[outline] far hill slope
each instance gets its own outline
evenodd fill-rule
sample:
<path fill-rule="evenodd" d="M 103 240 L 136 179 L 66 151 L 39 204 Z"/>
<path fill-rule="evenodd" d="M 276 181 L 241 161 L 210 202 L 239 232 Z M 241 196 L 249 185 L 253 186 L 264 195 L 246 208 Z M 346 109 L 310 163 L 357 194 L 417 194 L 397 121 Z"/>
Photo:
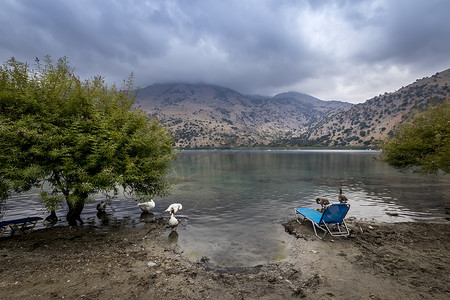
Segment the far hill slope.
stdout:
<path fill-rule="evenodd" d="M 392 133 L 394 128 L 410 114 L 450 97 L 450 68 L 430 77 L 426 77 L 396 91 L 375 97 L 357 105 L 338 101 L 323 101 L 309 95 L 293 92 L 282 93 L 272 97 L 243 95 L 233 90 L 218 86 L 202 84 L 155 84 L 142 89 L 137 100 L 140 106 L 150 114 L 158 118 L 173 134 L 178 148 L 216 148 L 251 147 L 264 145 L 281 147 L 322 146 L 348 146 L 373 147 L 380 141 Z"/>
<path fill-rule="evenodd" d="M 336 112 L 352 106 L 351 104 L 337 101 L 323 101 L 308 95 L 291 92 L 279 94 L 274 97 L 252 96 L 243 95 L 233 90 L 218 86 L 202 84 L 179 84 L 155 84 L 142 89 L 138 98 L 139 105 L 150 114 L 155 116 L 171 130 L 174 136 L 178 147 L 187 148 L 215 148 L 266 145 L 284 139 L 289 139 L 307 133 L 308 127 L 323 119 L 323 117 L 331 112 Z"/>
<path fill-rule="evenodd" d="M 449 69 L 429 77 L 426 77 L 398 90 L 398 91 L 378 96 L 368 100 L 364 103 L 355 105 L 344 111 L 340 111 L 325 118 L 309 130 L 308 134 L 304 135 L 302 140 L 314 141 L 325 146 L 359 146 L 364 145 L 368 146 L 376 143 L 389 135 L 398 123 L 402 122 L 407 115 L 421 110 L 426 106 L 441 102 L 450 97 L 450 69 Z"/>

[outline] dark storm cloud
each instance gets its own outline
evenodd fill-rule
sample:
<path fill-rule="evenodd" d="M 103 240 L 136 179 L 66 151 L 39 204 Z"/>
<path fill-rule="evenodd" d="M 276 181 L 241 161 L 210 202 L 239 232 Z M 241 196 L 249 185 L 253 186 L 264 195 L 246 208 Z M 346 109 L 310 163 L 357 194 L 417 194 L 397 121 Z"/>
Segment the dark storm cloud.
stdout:
<path fill-rule="evenodd" d="M 308 93 L 323 99 L 337 99 L 355 102 L 360 102 L 386 91 L 392 91 L 421 77 L 431 75 L 450 67 L 450 22 L 447 15 L 450 10 L 450 1 L 443 0 L 351 1 L 262 1 L 258 0 L 200 1 L 137 1 L 63 0 L 19 1 L 8 0 L 0 2 L 0 59 L 4 62 L 13 55 L 19 60 L 32 62 L 36 56 L 41 57 L 48 54 L 55 58 L 67 55 L 81 77 L 104 75 L 108 81 L 121 82 L 133 70 L 137 84 L 144 86 L 157 82 L 203 82 L 226 86 L 244 93 L 270 94 L 290 90 Z"/>

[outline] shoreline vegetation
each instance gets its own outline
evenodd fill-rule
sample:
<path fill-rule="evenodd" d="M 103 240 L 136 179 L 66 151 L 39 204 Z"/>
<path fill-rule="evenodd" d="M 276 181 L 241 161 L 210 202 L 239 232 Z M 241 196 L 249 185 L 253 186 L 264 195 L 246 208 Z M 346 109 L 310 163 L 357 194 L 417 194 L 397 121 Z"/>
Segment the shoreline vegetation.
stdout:
<path fill-rule="evenodd" d="M 190 150 L 188 151 L 203 150 L 213 150 L 218 151 L 233 150 L 252 151 L 250 150 L 265 151 L 263 150 L 269 151 L 274 150 L 272 151 L 279 150 L 299 150 L 297 151 L 306 150 L 331 150 L 329 151 L 338 150 L 360 150 L 381 151 L 377 148 L 363 147 L 347 146 L 349 147 L 251 147 L 221 148 L 211 148 L 207 147 L 203 148 L 177 148 L 177 151 Z"/>
<path fill-rule="evenodd" d="M 352 231 L 350 238 L 325 238 L 324 242 L 315 237 L 310 224 L 301 225 L 293 219 L 282 225 L 289 234 L 287 245 L 289 255 L 286 261 L 250 267 L 230 268 L 210 264 L 207 256 L 195 261 L 187 259 L 176 243 L 183 234 L 182 227 L 175 234 L 167 227 L 167 219 L 158 219 L 139 228 L 115 230 L 107 233 L 89 226 L 69 226 L 38 230 L 22 238 L 18 236 L 0 238 L 0 288 L 2 299 L 124 299 L 169 299 L 173 298 L 198 299 L 216 298 L 221 299 L 297 299 L 397 299 L 403 297 L 410 299 L 448 299 L 450 295 L 448 276 L 450 272 L 450 224 L 414 223 L 372 223 L 349 220 L 348 224 Z"/>

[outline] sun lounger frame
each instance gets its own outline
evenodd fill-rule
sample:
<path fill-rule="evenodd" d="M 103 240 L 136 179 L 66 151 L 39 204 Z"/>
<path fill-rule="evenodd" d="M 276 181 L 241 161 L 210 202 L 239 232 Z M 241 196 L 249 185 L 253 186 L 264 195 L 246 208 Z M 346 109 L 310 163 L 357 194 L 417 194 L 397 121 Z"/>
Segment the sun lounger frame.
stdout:
<path fill-rule="evenodd" d="M 20 234 L 22 237 L 24 234 L 26 229 L 27 230 L 29 235 L 33 230 L 39 220 L 43 219 L 39 217 L 28 217 L 26 218 L 17 219 L 5 221 L 0 222 L 0 229 L 2 230 L 0 234 L 0 239 L 9 227 L 12 231 L 17 230 Z M 27 227 L 30 226 L 31 224 L 31 227 Z"/>
<path fill-rule="evenodd" d="M 346 224 L 344 219 L 350 208 L 350 204 L 346 203 L 336 203 L 329 206 L 321 214 L 319 211 L 309 208 L 299 208 L 295 209 L 296 219 L 300 224 L 304 223 L 305 219 L 311 221 L 315 234 L 318 238 L 323 239 L 327 233 L 334 237 L 338 237 L 342 236 L 347 237 L 350 233 L 349 229 Z M 317 229 L 323 231 L 323 235 L 318 235 Z"/>

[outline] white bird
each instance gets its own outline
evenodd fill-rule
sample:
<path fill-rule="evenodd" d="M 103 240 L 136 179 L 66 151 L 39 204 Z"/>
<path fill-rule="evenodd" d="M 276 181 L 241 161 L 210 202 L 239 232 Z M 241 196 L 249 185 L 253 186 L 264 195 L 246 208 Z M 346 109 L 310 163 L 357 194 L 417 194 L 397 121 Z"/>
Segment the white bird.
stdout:
<path fill-rule="evenodd" d="M 147 202 L 138 203 L 139 208 L 144 212 L 148 212 L 155 207 L 155 202 L 152 200 L 151 200 Z"/>
<path fill-rule="evenodd" d="M 174 212 L 171 212 L 171 218 L 169 220 L 169 225 L 172 229 L 176 231 L 176 228 L 179 222 L 178 221 L 175 217 Z"/>
<path fill-rule="evenodd" d="M 173 203 L 175 204 L 171 204 L 165 211 L 170 212 L 168 213 L 172 213 L 173 212 L 174 214 L 178 211 L 182 209 L 182 205 L 178 203 Z"/>
<path fill-rule="evenodd" d="M 103 201 L 101 201 L 101 202 L 97 204 L 97 210 L 100 212 L 104 212 L 106 209 L 106 203 Z"/>

